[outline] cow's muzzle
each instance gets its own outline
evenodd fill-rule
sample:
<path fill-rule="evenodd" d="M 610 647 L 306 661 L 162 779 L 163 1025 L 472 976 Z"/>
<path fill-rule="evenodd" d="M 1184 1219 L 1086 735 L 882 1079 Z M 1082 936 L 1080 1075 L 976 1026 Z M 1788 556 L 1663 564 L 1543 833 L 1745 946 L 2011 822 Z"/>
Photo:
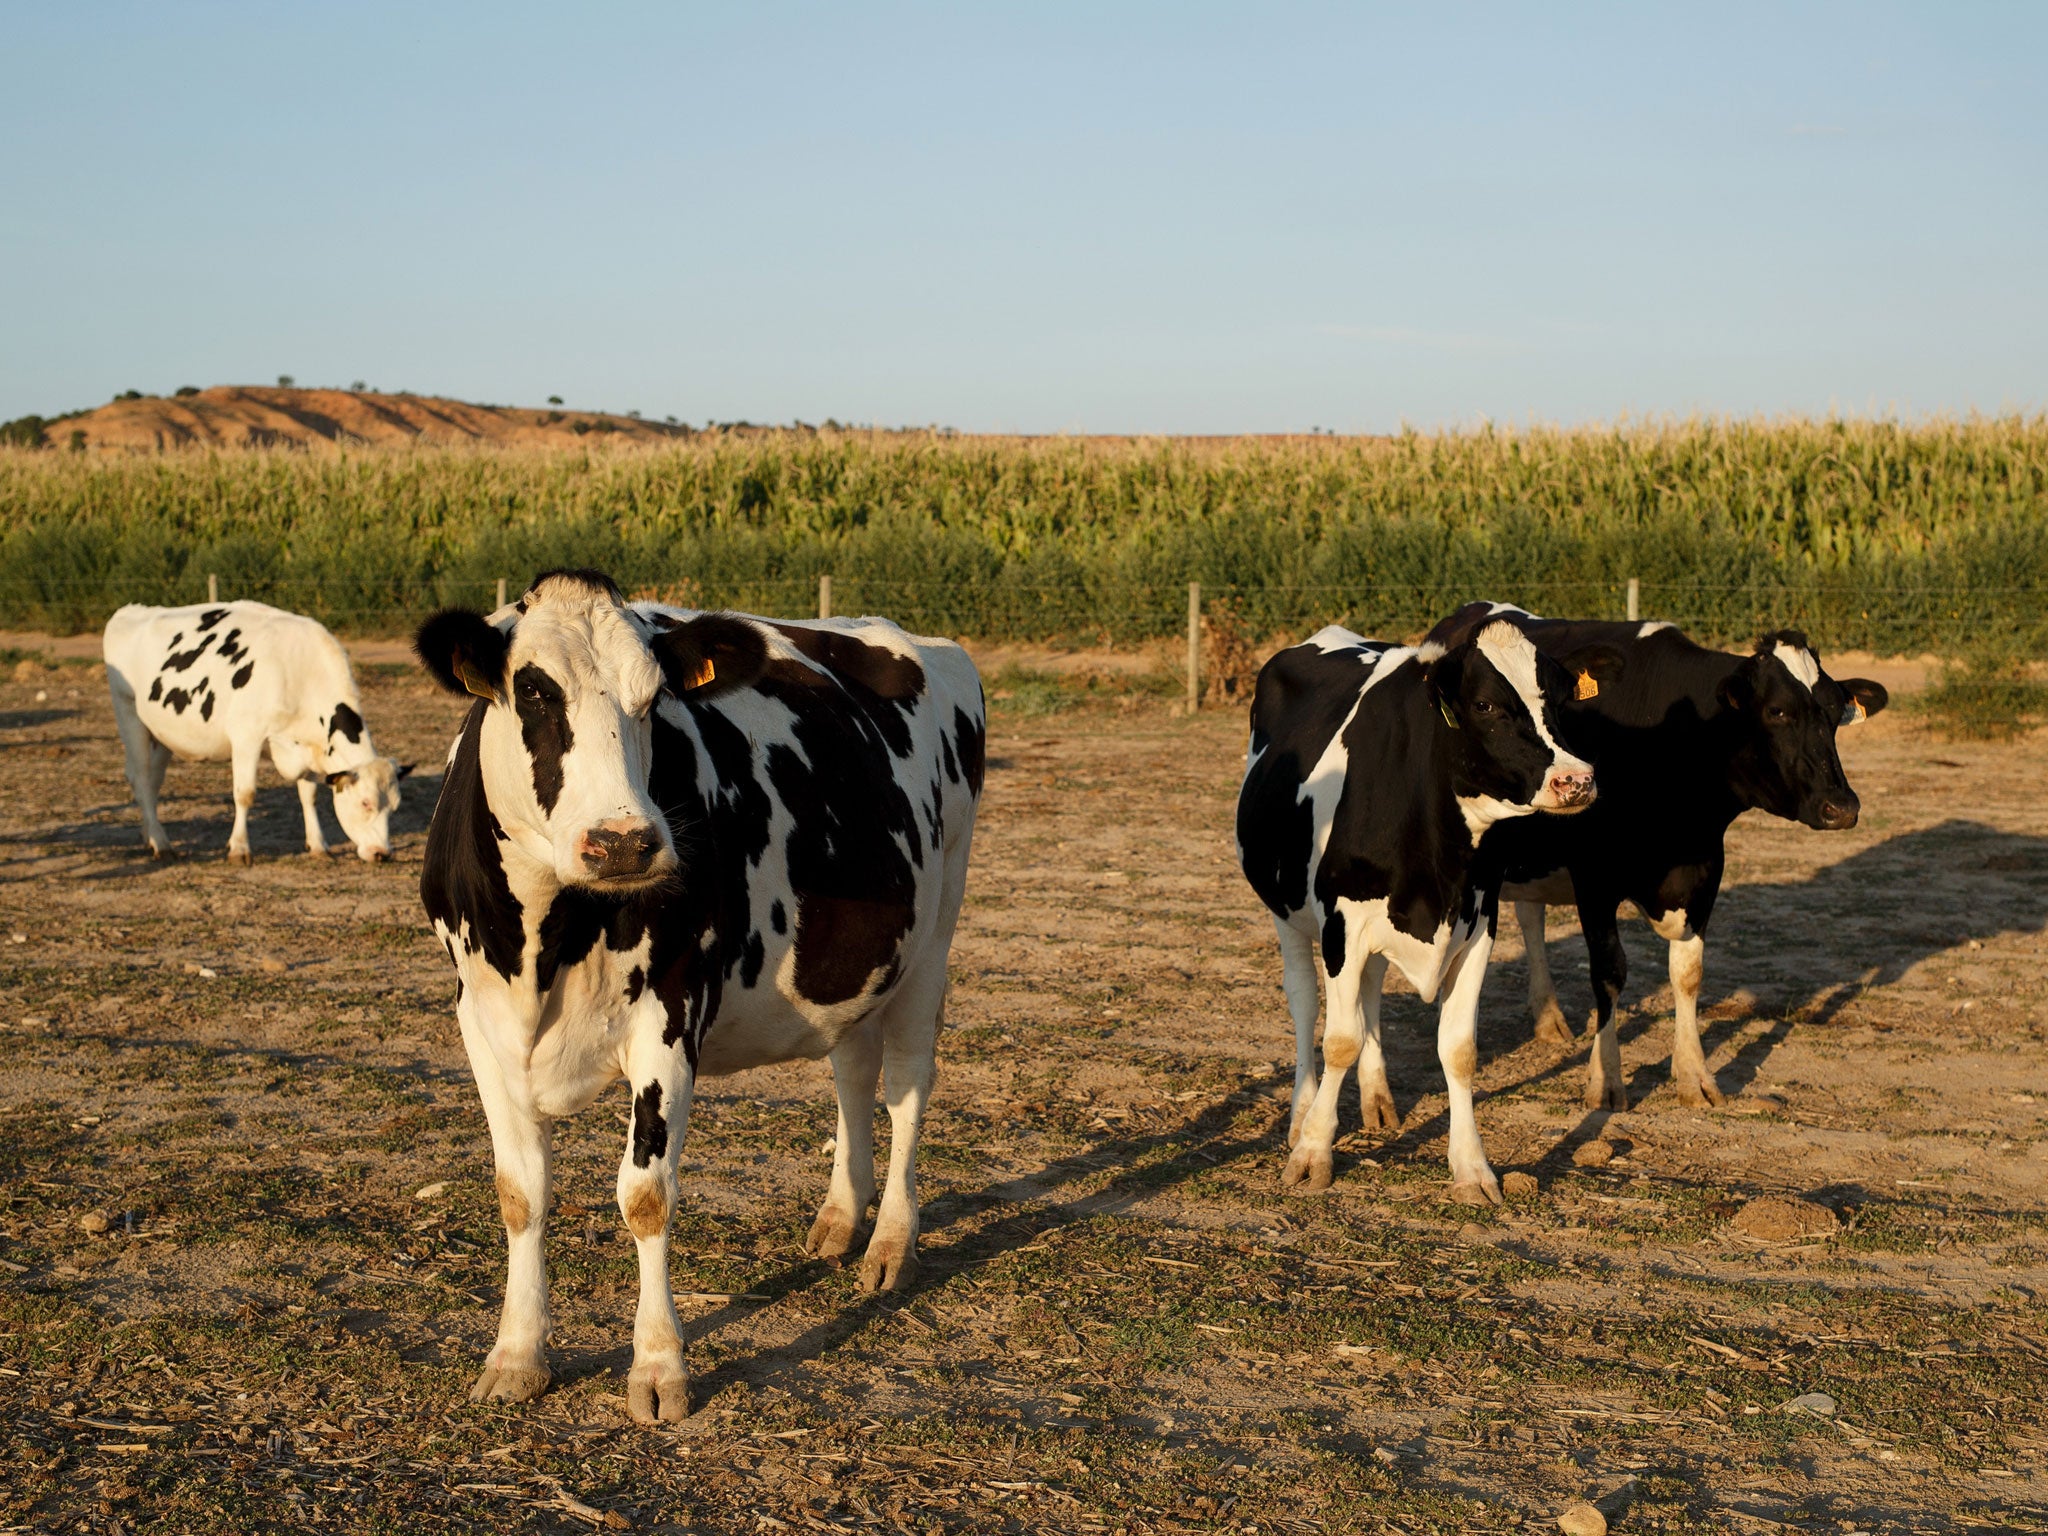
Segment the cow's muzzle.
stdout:
<path fill-rule="evenodd" d="M 1847 830 L 1856 826 L 1860 813 L 1860 802 L 1853 794 L 1846 796 L 1831 796 L 1823 800 L 1813 812 L 1808 824 L 1818 830 Z"/>
<path fill-rule="evenodd" d="M 1592 804 L 1596 796 L 1594 775 L 1590 768 L 1552 773 L 1547 780 L 1546 789 L 1552 803 L 1557 809 L 1570 811 L 1582 809 Z"/>
<path fill-rule="evenodd" d="M 651 821 L 622 819 L 604 822 L 586 831 L 579 841 L 577 851 L 589 875 L 597 881 L 625 881 L 644 877 L 652 870 L 663 849 L 663 843 L 658 830 Z"/>

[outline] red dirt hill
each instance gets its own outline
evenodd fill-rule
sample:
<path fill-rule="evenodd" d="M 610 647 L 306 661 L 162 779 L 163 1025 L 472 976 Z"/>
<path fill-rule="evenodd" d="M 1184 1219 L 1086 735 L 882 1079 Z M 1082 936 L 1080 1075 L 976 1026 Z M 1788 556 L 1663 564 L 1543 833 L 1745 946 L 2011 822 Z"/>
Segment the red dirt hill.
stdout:
<path fill-rule="evenodd" d="M 402 446 L 408 444 L 570 446 L 596 441 L 645 443 L 687 435 L 687 429 L 604 413 L 557 409 L 524 409 L 479 405 L 435 397 L 307 388 L 216 386 L 187 396 L 123 398 L 80 415 L 47 423 L 44 434 L 48 446 L 66 448 L 77 442 L 96 450 L 145 452 L 184 447 L 249 447 Z"/>

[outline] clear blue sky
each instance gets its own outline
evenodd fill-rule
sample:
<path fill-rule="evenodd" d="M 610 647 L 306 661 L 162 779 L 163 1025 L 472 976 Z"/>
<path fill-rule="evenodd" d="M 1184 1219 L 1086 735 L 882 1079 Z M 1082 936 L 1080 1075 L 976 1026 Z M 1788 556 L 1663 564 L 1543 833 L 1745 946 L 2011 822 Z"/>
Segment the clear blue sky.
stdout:
<path fill-rule="evenodd" d="M 2048 394 L 2048 4 L 1411 4 L 622 5 L 197 3 L 10 6 L 0 48 L 0 418 L 211 382 L 349 382 L 529 405 L 558 392 L 575 405 L 704 419 L 937 422 L 974 430 L 1223 432 L 1606 419 L 1627 413 L 2041 410 Z"/>

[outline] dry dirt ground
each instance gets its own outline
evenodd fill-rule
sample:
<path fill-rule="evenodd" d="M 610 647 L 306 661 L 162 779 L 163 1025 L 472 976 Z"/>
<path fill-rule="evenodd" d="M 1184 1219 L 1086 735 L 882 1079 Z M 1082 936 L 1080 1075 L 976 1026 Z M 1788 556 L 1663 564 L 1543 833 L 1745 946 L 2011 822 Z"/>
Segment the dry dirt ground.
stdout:
<path fill-rule="evenodd" d="M 1399 1132 L 1348 1136 L 1326 1196 L 1281 1195 L 1290 1041 L 1271 930 L 1233 866 L 1228 828 L 1242 742 L 1236 717 L 1176 718 L 1158 699 L 1006 673 L 924 1164 L 924 1271 L 908 1293 L 873 1298 L 799 1248 L 828 1171 L 829 1072 L 812 1063 L 703 1084 L 691 1130 L 674 1267 L 695 1378 L 692 1418 L 651 1432 L 624 1415 L 634 1262 L 612 1199 L 624 1097 L 563 1125 L 552 1259 L 559 1385 L 535 1405 L 470 1407 L 463 1396 L 492 1337 L 503 1264 L 486 1135 L 451 1017 L 452 978 L 415 901 L 424 830 L 457 707 L 394 666 L 369 670 L 365 708 L 380 745 L 419 762 L 392 865 L 299 857 L 296 800 L 266 778 L 248 871 L 226 866 L 226 768 L 174 765 L 165 820 L 191 857 L 164 867 L 145 859 L 98 673 L 73 664 L 0 685 L 0 1525 L 12 1530 L 1469 1531 L 1548 1529 L 1570 1501 L 1594 1500 L 1618 1531 L 2048 1530 L 2048 1073 L 2042 952 L 2048 916 L 2048 739 L 1951 744 L 1895 711 L 1844 740 L 1867 813 L 1854 832 L 1826 836 L 1752 817 L 1740 822 L 1707 963 L 1707 1043 L 1728 1107 L 1686 1110 L 1667 1086 L 1662 948 L 1639 923 L 1626 930 L 1639 986 L 1622 1034 L 1633 1107 L 1610 1116 L 1580 1108 L 1582 1058 L 1532 1041 L 1511 922 L 1483 1003 L 1480 1121 L 1497 1168 L 1534 1174 L 1539 1192 L 1494 1213 L 1445 1204 L 1444 1103 L 1426 1015 L 1409 993 L 1387 1006 Z M 1750 1198 L 1803 1195 L 1837 1214 L 1835 1234 L 1772 1246 L 1731 1222 Z M 1584 959 L 1561 913 L 1551 925 L 1567 1005 L 1586 1004 Z M 1835 1400 L 1831 1419 L 1785 1408 L 1816 1391 Z"/>

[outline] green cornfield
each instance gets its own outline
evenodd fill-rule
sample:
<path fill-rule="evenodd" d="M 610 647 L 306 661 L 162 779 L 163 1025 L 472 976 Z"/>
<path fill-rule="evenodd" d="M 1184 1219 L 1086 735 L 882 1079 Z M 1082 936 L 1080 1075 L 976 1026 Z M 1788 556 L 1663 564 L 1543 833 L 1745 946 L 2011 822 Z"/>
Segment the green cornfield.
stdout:
<path fill-rule="evenodd" d="M 1332 620 L 1378 635 L 1414 635 L 1460 602 L 1484 595 L 1555 613 L 1621 616 L 1628 579 L 1640 581 L 1642 616 L 1676 620 L 1704 640 L 1736 644 L 1769 627 L 1803 626 L 1824 648 L 2025 658 L 2048 641 L 2048 417 L 1961 421 L 1719 420 L 1356 439 L 1028 439 L 860 433 L 710 437 L 639 449 L 242 451 L 131 456 L 0 449 L 0 626 L 69 632 L 96 626 L 122 602 L 196 602 L 216 574 L 223 596 L 264 598 L 355 632 L 402 632 L 438 603 L 489 604 L 495 585 L 555 564 L 604 567 L 628 588 L 691 604 L 787 613 L 814 612 L 818 576 L 832 574 L 837 612 L 884 612 L 917 629 L 991 639 L 1140 640 L 1180 630 L 1191 579 L 1253 635 L 1298 634 Z"/>

